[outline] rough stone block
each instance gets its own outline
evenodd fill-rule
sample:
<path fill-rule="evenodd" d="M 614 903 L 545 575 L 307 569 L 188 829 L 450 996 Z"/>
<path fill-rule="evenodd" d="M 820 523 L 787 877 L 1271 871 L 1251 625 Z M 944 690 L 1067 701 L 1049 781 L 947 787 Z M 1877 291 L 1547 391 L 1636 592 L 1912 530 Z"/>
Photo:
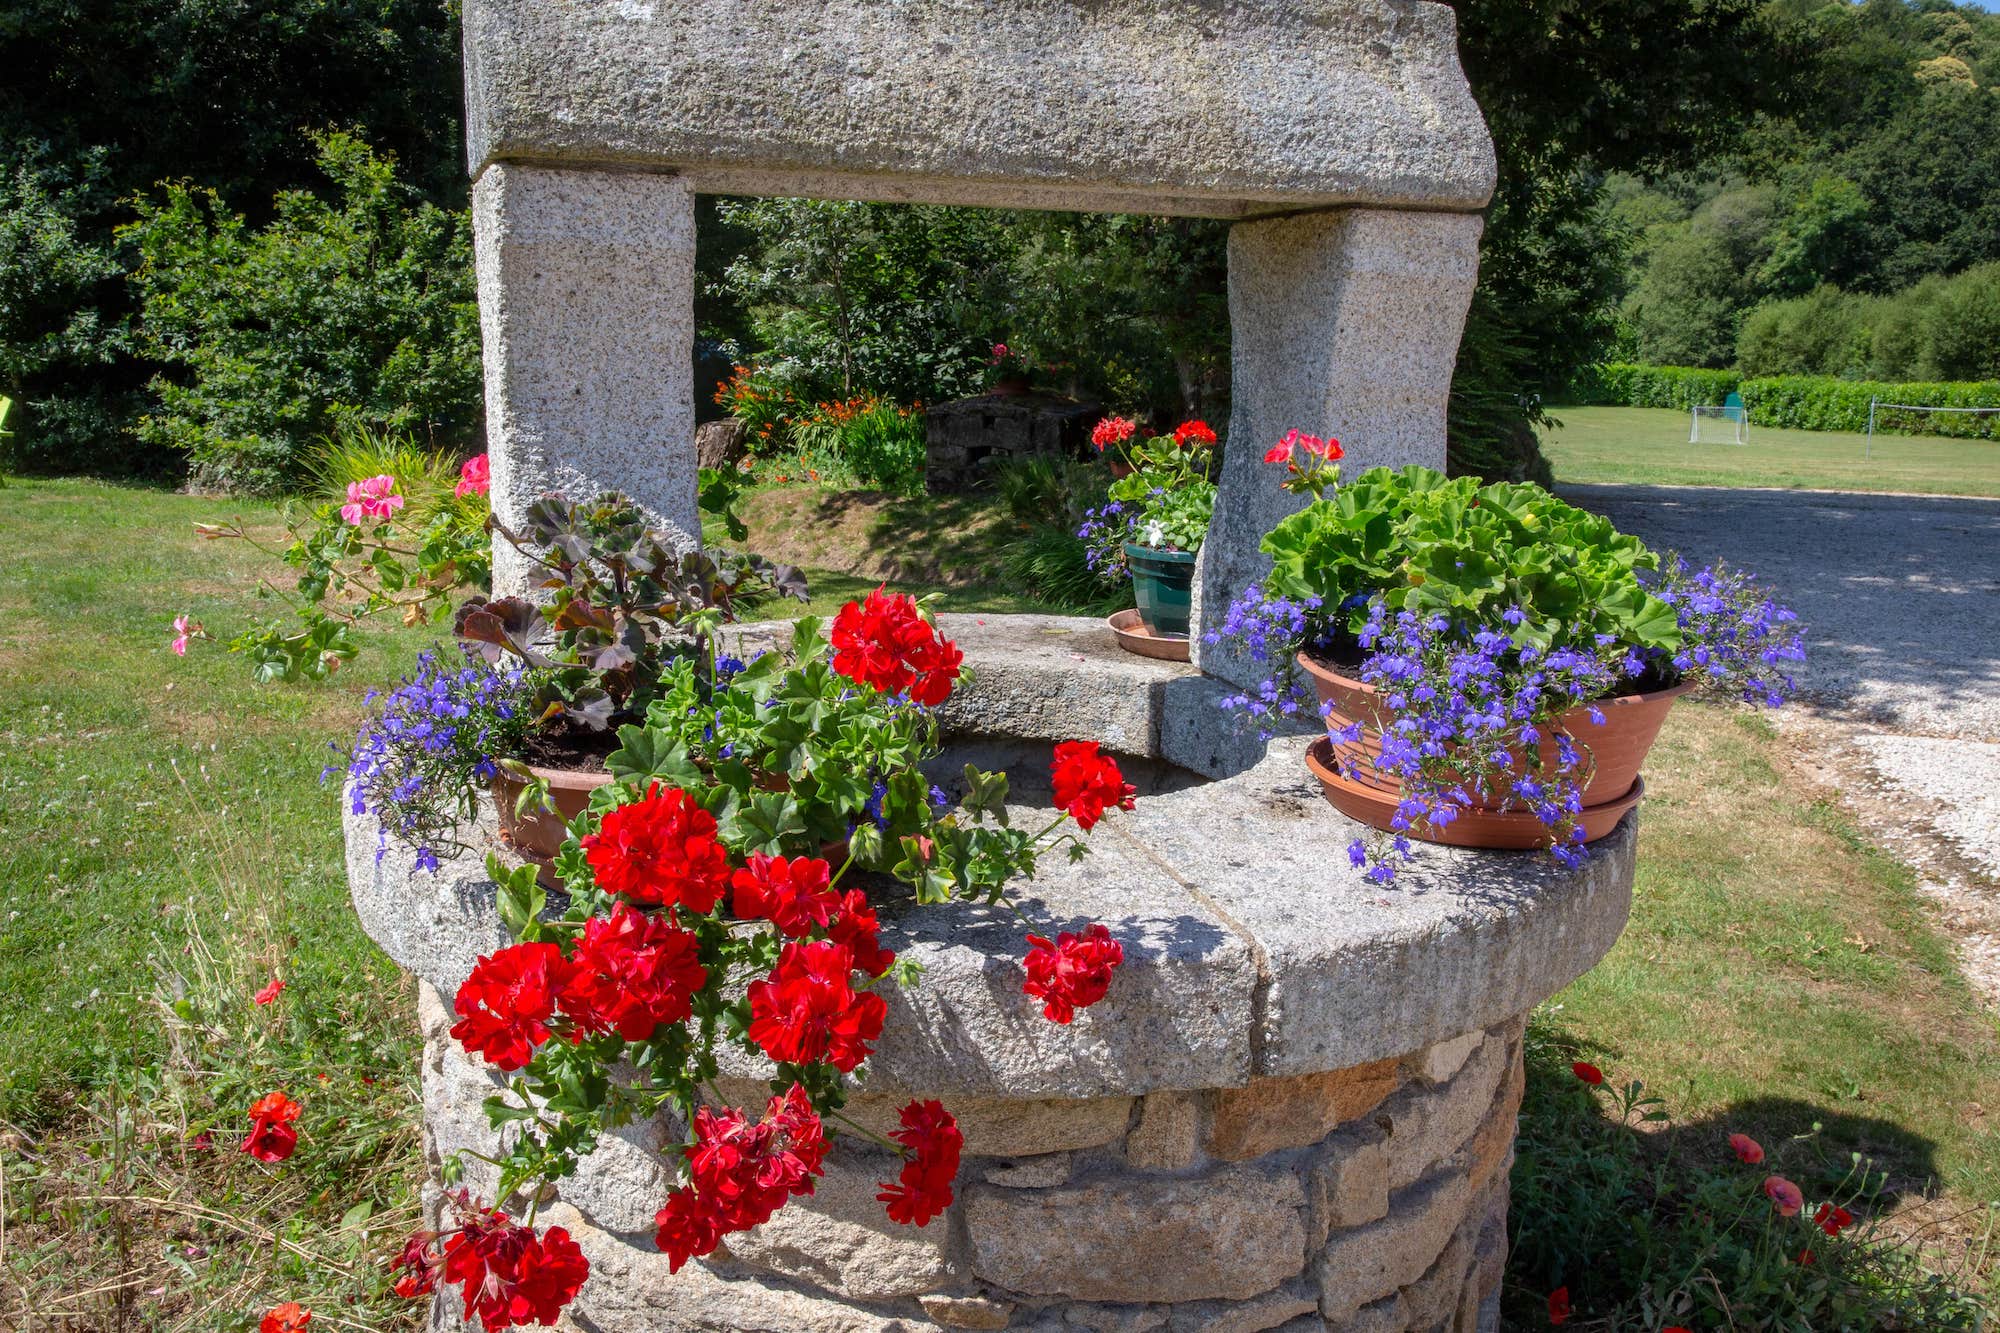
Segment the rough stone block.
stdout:
<path fill-rule="evenodd" d="M 1067 1183 L 1072 1172 L 1073 1153 L 1059 1152 L 985 1167 L 982 1177 L 989 1183 L 1010 1188 L 1044 1188 Z"/>
<path fill-rule="evenodd" d="M 1434 1263 L 1464 1219 L 1472 1191 L 1462 1171 L 1445 1171 L 1393 1194 L 1388 1216 L 1365 1227 L 1333 1232 L 1312 1268 L 1320 1284 L 1320 1310 L 1328 1318 L 1343 1317 L 1416 1281 Z"/>
<path fill-rule="evenodd" d="M 946 1102 L 963 1136 L 966 1157 L 1031 1159 L 1037 1156 L 1103 1146 L 1123 1137 L 1130 1119 L 1131 1097 L 1023 1100 L 955 1096 Z M 858 1123 L 880 1134 L 897 1127 L 904 1098 L 865 1096 L 852 1099 L 843 1112 Z"/>
<path fill-rule="evenodd" d="M 1200 1101 L 1195 1095 L 1181 1092 L 1152 1092 L 1141 1100 L 1138 1124 L 1128 1135 L 1125 1148 L 1126 1162 L 1136 1169 L 1168 1171 L 1185 1169 L 1194 1163 L 1198 1148 L 1200 1124 Z"/>
<path fill-rule="evenodd" d="M 1214 1299 L 1244 1300 L 1270 1290 L 1298 1274 L 1304 1263 L 1303 1189 L 1295 1174 L 1232 1167 L 1195 1179 L 1129 1177 L 1031 1192 L 977 1185 L 966 1191 L 966 1218 L 976 1275 L 1008 1290 L 1037 1295 L 1061 1295 L 1092 1302 L 1169 1302 Z"/>
<path fill-rule="evenodd" d="M 1407 1065 L 1413 1076 L 1433 1085 L 1443 1083 L 1451 1079 L 1487 1038 L 1484 1032 L 1475 1030 L 1429 1046 L 1411 1058 Z"/>
<path fill-rule="evenodd" d="M 921 1306 L 929 1317 L 944 1327 L 983 1330 L 1007 1329 L 1016 1307 L 1012 1302 L 981 1296 L 957 1296 L 942 1294 L 929 1294 L 918 1297 Z"/>
<path fill-rule="evenodd" d="M 812 1195 L 795 1198 L 763 1225 L 725 1238 L 725 1250 L 737 1261 L 789 1277 L 854 1300 L 881 1301 L 935 1291 L 955 1272 L 949 1217 L 920 1228 L 892 1223 L 875 1197 L 881 1181 L 895 1179 L 896 1161 L 886 1153 L 864 1153 L 844 1144 L 827 1161 Z"/>
<path fill-rule="evenodd" d="M 1216 1094 L 1205 1147 L 1212 1156 L 1229 1161 L 1245 1160 L 1285 1148 L 1301 1147 L 1319 1141 L 1337 1126 L 1368 1113 L 1396 1088 L 1400 1074 L 1396 1060 L 1384 1060 L 1348 1069 L 1292 1077 L 1254 1079 L 1247 1087 L 1223 1089 Z"/>
<path fill-rule="evenodd" d="M 507 164 L 487 170 L 473 185 L 473 223 L 485 372 L 492 511 L 499 522 L 518 528 L 536 497 L 553 490 L 581 499 L 615 488 L 638 502 L 656 523 L 698 542 L 692 365 L 694 207 L 688 182 L 672 175 L 574 170 Z M 527 592 L 532 566 L 504 542 L 496 542 L 493 586 L 498 595 Z"/>
<path fill-rule="evenodd" d="M 1481 218 L 1468 214 L 1392 212 L 1359 209 L 1247 222 L 1232 228 L 1228 248 L 1228 291 L 1232 336 L 1232 404 L 1229 438 L 1211 527 L 1203 544 L 1196 583 L 1194 657 L 1204 671 L 1250 685 L 1267 670 L 1225 645 L 1207 646 L 1201 635 L 1222 626 L 1230 601 L 1271 567 L 1258 542 L 1275 524 L 1307 503 L 1274 485 L 1262 453 L 1292 428 L 1343 442 L 1347 477 L 1377 466 L 1444 465 L 1446 408 L 1464 319 L 1476 281 Z"/>
<path fill-rule="evenodd" d="M 1472 1264 L 1474 1243 L 1467 1230 L 1476 1235 L 1480 1219 L 1473 1218 L 1469 1227 L 1464 1225 L 1452 1237 L 1438 1258 L 1420 1278 L 1400 1290 L 1411 1328 L 1429 1329 L 1449 1320 L 1456 1314 L 1466 1287 L 1467 1274 Z"/>
<path fill-rule="evenodd" d="M 1078 1303 L 1066 1307 L 1062 1313 L 1065 1326 L 1087 1329 L 1095 1333 L 1144 1333 L 1164 1327 L 1168 1323 L 1169 1312 L 1165 1308 L 1151 1305 L 1110 1305 L 1090 1303 Z"/>
<path fill-rule="evenodd" d="M 595 1151 L 583 1159 L 576 1172 L 557 1183 L 558 1195 L 603 1230 L 622 1233 L 651 1232 L 669 1193 L 680 1183 L 677 1163 L 670 1163 L 669 1154 L 677 1153 L 681 1141 L 680 1126 L 663 1118 L 625 1125 L 602 1136 Z"/>
<path fill-rule="evenodd" d="M 1464 1160 L 1469 1179 L 1477 1186 L 1483 1186 L 1506 1168 L 1518 1130 L 1518 1114 L 1524 1090 L 1524 1072 L 1519 1056 L 1510 1050 L 1507 1073 L 1498 1096 L 1489 1110 L 1484 1121 L 1469 1140 L 1459 1149 L 1459 1156 Z"/>
<path fill-rule="evenodd" d="M 700 191 L 1232 217 L 1352 204 L 1476 210 L 1485 205 L 1496 177 L 1492 147 L 1457 60 L 1453 15 L 1445 5 L 1323 0 L 1217 9 L 1187 0 L 1110 7 L 1035 0 L 999 7 L 963 0 L 885 11 L 863 0 L 784 8 L 664 0 L 618 5 L 550 5 L 532 0 L 470 0 L 464 11 L 468 157 L 474 171 L 504 159 L 681 169 Z"/>
<path fill-rule="evenodd" d="M 1375 1118 L 1387 1126 L 1391 1188 L 1400 1188 L 1423 1176 L 1467 1142 L 1489 1117 L 1507 1067 L 1505 1042 L 1488 1038 L 1451 1081 L 1439 1088 L 1409 1087 L 1383 1105 Z"/>
<path fill-rule="evenodd" d="M 1407 1333 L 1414 1328 L 1400 1294 L 1393 1294 L 1388 1297 L 1371 1303 L 1342 1317 L 1326 1318 L 1323 1325 L 1326 1333 Z"/>
<path fill-rule="evenodd" d="M 1324 1242 L 1328 1230 L 1366 1225 L 1387 1215 L 1389 1204 L 1389 1156 L 1385 1136 L 1379 1128 L 1371 1124 L 1344 1129 L 1330 1138 L 1315 1158 L 1307 1176 L 1307 1187 L 1312 1206 L 1314 1247 Z"/>
<path fill-rule="evenodd" d="M 1318 1323 L 1316 1296 L 1308 1282 L 1294 1281 L 1250 1300 L 1230 1303 L 1196 1302 L 1174 1306 L 1167 1327 L 1174 1333 L 1258 1333 L 1289 1326 L 1290 1322 L 1303 1316 L 1311 1316 L 1314 1324 Z"/>

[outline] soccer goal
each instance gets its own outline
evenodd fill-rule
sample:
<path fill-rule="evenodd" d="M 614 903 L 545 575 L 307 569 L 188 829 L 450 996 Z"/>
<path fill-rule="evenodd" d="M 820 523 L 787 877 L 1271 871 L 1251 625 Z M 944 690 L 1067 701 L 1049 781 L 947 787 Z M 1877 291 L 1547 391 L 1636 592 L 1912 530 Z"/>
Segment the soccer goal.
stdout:
<path fill-rule="evenodd" d="M 1731 394 L 1723 406 L 1696 406 L 1691 409 L 1691 426 L 1689 443 L 1722 442 L 1744 445 L 1748 444 L 1748 429 L 1747 410 L 1737 395 Z"/>

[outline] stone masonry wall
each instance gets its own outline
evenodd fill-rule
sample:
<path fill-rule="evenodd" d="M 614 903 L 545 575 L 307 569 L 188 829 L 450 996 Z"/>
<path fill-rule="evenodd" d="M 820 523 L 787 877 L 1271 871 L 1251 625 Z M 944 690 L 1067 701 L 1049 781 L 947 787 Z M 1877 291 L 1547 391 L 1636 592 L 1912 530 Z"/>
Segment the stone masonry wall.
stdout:
<path fill-rule="evenodd" d="M 1140 1333 L 1145 1330 L 1445 1330 L 1482 1333 L 1497 1327 L 1497 1292 L 1505 1257 L 1507 1186 L 1523 1080 L 1519 1018 L 1403 1056 L 1326 1074 L 1256 1079 L 1244 1087 L 1074 1100 L 955 1099 L 951 1106 L 967 1139 L 956 1204 L 922 1230 L 890 1224 L 875 1198 L 876 1182 L 894 1177 L 893 1158 L 848 1139 L 837 1145 L 816 1193 L 673 1276 L 651 1242 L 652 1217 L 670 1186 L 678 1126 L 651 1123 L 618 1131 L 541 1205 L 537 1222 L 569 1227 L 594 1268 L 564 1327 L 579 1330 L 824 1330 L 1011 1329 Z M 491 1151 L 494 1136 L 478 1108 L 497 1078 L 450 1039 L 448 1005 L 430 985 L 421 986 L 427 1143 L 433 1165 L 459 1146 Z M 895 1098 L 857 1096 L 847 1113 L 878 1131 L 894 1126 Z M 467 1186 L 491 1196 L 491 1169 L 468 1159 Z M 732 1102 L 761 1103 L 760 1084 L 722 1085 Z M 455 1299 L 434 1311 L 434 1329 L 459 1329 Z"/>

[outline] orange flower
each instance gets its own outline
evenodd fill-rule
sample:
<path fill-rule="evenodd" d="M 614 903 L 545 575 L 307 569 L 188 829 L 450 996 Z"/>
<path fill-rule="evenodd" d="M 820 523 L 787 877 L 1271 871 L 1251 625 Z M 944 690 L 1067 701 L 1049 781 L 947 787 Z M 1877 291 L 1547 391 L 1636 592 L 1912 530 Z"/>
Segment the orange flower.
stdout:
<path fill-rule="evenodd" d="M 312 1312 L 295 1302 L 287 1302 L 272 1308 L 266 1313 L 259 1324 L 259 1333 L 305 1333 L 312 1319 Z"/>

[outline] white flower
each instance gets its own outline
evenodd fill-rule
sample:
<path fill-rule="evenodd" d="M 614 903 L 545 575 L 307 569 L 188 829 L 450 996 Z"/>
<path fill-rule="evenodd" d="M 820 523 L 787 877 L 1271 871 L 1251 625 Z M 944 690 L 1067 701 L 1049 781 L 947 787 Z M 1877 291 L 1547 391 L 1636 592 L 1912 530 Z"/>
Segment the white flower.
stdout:
<path fill-rule="evenodd" d="M 1144 530 L 1145 544 L 1149 546 L 1157 547 L 1163 544 L 1163 527 L 1157 519 L 1148 522 Z"/>

